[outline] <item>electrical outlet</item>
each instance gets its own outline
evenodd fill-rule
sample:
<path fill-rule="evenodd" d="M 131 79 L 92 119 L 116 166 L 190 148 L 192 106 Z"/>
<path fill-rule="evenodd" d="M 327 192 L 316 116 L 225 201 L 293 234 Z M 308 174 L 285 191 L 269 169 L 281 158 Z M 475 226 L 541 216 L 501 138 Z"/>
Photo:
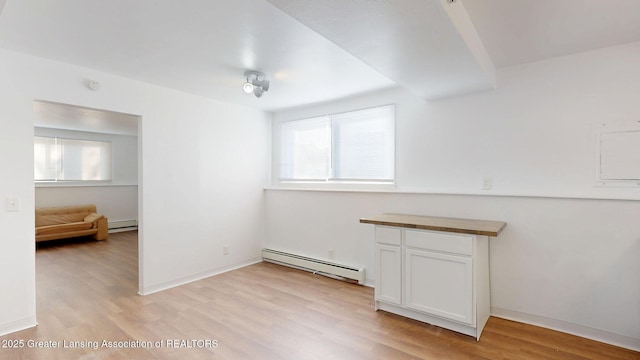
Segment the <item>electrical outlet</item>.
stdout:
<path fill-rule="evenodd" d="M 331 260 L 335 259 L 335 253 L 334 249 L 330 248 L 328 250 L 328 255 Z"/>
<path fill-rule="evenodd" d="M 490 177 L 484 177 L 482 181 L 482 189 L 485 190 L 491 190 L 492 188 L 492 178 Z"/>
<path fill-rule="evenodd" d="M 229 247 L 228 245 L 224 245 L 223 248 L 223 255 L 229 255 Z"/>

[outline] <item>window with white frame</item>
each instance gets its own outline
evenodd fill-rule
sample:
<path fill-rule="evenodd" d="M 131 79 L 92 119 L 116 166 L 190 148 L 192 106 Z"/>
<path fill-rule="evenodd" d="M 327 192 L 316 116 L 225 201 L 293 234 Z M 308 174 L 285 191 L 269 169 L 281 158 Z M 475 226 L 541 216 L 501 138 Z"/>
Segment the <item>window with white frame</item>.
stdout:
<path fill-rule="evenodd" d="M 280 181 L 352 182 L 386 182 L 390 183 L 394 181 L 394 149 L 395 105 L 388 105 L 379 107 L 306 119 L 281 123 L 280 172 Z"/>
<path fill-rule="evenodd" d="M 111 168 L 111 143 L 104 141 L 95 141 L 71 139 L 63 139 L 55 137 L 46 137 L 34 136 L 34 177 L 37 182 L 84 181 L 108 181 L 112 179 Z"/>

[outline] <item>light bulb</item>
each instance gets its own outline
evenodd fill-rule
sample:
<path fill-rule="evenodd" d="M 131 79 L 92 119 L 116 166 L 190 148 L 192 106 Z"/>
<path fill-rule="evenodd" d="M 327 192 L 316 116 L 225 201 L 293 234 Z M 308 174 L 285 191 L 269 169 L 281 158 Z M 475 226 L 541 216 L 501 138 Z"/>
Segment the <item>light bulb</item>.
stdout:
<path fill-rule="evenodd" d="M 253 92 L 254 86 L 249 82 L 245 82 L 243 85 L 243 91 L 247 94 L 251 94 Z"/>

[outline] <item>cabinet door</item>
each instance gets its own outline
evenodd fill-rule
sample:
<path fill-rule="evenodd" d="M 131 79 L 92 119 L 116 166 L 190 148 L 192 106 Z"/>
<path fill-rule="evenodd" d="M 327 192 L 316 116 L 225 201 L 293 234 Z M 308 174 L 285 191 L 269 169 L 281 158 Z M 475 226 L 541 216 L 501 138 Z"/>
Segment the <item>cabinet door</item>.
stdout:
<path fill-rule="evenodd" d="M 407 307 L 437 316 L 475 326 L 473 306 L 473 270 L 471 257 L 446 254 L 414 249 L 405 249 L 405 283 L 406 295 L 405 302 Z"/>
<path fill-rule="evenodd" d="M 402 305 L 402 279 L 401 248 L 398 246 L 376 244 L 376 269 L 377 273 L 376 277 L 375 296 L 376 300 L 399 305 Z"/>

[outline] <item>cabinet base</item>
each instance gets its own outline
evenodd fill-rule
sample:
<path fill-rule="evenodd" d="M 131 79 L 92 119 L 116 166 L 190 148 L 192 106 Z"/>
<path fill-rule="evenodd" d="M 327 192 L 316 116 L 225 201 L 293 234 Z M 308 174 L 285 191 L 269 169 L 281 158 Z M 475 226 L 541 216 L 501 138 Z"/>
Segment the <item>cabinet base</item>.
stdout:
<path fill-rule="evenodd" d="M 375 310 L 382 310 L 409 318 L 444 328 L 467 335 L 474 337 L 479 340 L 482 331 L 487 320 L 481 321 L 481 327 L 477 328 L 469 325 L 460 324 L 460 323 L 433 316 L 427 314 L 384 302 L 375 301 Z"/>

